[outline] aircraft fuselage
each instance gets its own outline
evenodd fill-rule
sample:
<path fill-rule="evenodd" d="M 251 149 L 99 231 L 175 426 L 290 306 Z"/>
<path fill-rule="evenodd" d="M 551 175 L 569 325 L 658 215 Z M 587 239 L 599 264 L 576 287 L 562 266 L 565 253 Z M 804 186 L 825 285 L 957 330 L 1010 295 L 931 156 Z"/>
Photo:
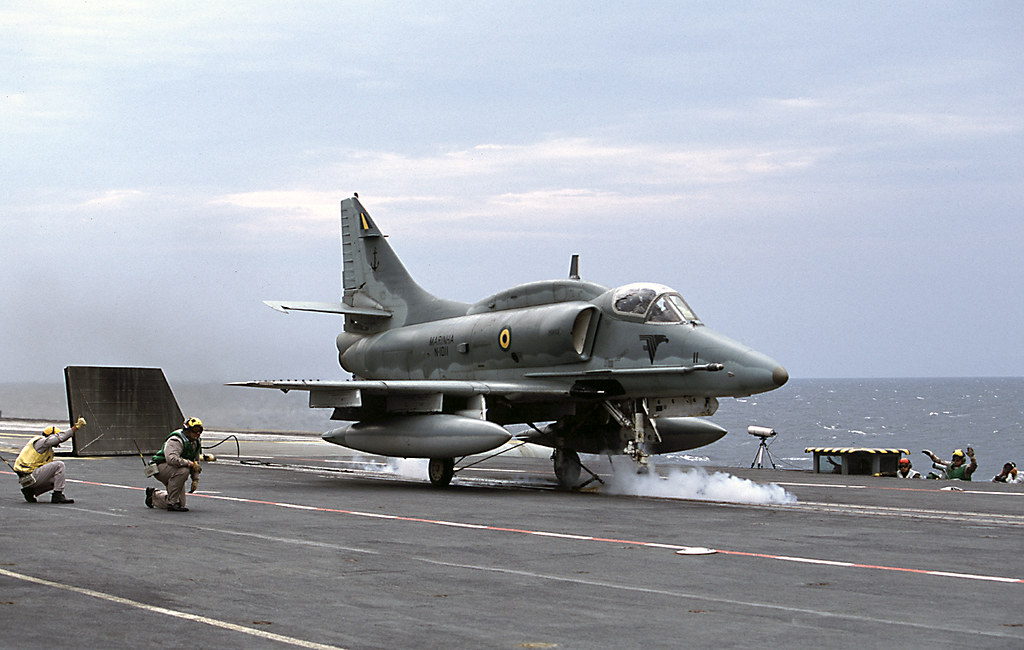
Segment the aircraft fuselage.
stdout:
<path fill-rule="evenodd" d="M 573 300 L 503 309 L 490 298 L 477 304 L 493 308 L 473 307 L 468 315 L 400 327 L 360 339 L 349 347 L 347 339 L 339 337 L 342 366 L 358 378 L 416 380 L 533 380 L 570 384 L 582 394 L 589 388 L 603 390 L 602 394 L 621 398 L 740 397 L 775 389 L 789 378 L 785 370 L 774 360 L 703 325 L 697 318 L 660 322 L 646 313 L 635 313 L 614 309 L 615 290 L 605 290 L 590 300 Z M 664 287 L 655 287 L 656 296 L 675 293 Z M 551 281 L 551 286 L 575 281 Z"/>

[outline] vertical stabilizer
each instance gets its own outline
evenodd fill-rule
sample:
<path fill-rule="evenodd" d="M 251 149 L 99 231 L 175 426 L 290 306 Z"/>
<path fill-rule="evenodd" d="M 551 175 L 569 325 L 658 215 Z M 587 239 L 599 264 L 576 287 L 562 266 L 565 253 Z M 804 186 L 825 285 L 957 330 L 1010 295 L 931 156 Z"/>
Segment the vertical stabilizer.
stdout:
<path fill-rule="evenodd" d="M 370 333 L 422 322 L 464 315 L 468 308 L 467 304 L 441 299 L 429 293 L 415 282 L 357 197 L 341 200 L 341 233 L 343 264 L 342 281 L 344 292 L 342 300 L 345 305 L 355 308 L 384 310 L 392 313 L 390 319 L 364 318 L 354 314 L 346 316 L 346 332 Z"/>

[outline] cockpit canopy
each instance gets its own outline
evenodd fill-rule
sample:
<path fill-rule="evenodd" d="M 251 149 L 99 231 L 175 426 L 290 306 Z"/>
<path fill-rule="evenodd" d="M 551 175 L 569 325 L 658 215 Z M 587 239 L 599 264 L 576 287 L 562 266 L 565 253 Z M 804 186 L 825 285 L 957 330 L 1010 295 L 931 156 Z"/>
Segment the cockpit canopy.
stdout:
<path fill-rule="evenodd" d="M 676 323 L 689 323 L 700 324 L 700 320 L 678 292 L 666 286 L 652 283 L 635 283 L 616 288 L 612 295 L 612 308 L 616 314 L 644 318 L 644 322 L 669 324 Z"/>

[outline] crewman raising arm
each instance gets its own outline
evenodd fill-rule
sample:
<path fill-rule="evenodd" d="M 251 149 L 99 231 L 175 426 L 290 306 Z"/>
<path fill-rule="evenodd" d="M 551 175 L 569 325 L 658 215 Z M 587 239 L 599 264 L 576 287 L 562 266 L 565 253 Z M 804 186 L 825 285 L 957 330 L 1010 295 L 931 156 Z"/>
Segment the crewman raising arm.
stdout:
<path fill-rule="evenodd" d="M 65 498 L 64 491 L 66 480 L 64 462 L 54 459 L 53 448 L 71 438 L 74 432 L 86 425 L 85 420 L 80 417 L 68 431 L 62 431 L 56 426 L 47 427 L 42 434 L 32 437 L 18 455 L 14 467 L 22 485 L 22 492 L 25 500 L 31 503 L 37 502 L 37 496 L 53 489 L 50 503 L 63 504 L 75 503 L 73 499 Z"/>
<path fill-rule="evenodd" d="M 938 475 L 933 472 L 929 473 L 928 478 L 941 478 L 951 480 L 961 480 L 970 481 L 972 476 L 978 465 L 973 447 L 967 447 L 966 456 L 970 458 L 970 463 L 966 464 L 965 454 L 963 450 L 957 448 L 953 453 L 951 460 L 947 462 L 942 460 L 929 450 L 921 451 L 930 457 L 933 462 L 933 468 L 941 470 L 944 474 Z"/>

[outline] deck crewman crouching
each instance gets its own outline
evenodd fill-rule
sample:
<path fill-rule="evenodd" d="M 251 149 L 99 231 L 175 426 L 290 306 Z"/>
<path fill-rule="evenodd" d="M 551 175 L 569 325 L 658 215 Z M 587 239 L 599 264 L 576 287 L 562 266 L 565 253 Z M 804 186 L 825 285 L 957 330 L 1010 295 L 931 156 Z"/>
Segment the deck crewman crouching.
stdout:
<path fill-rule="evenodd" d="M 155 478 L 166 486 L 167 490 L 161 490 L 151 487 L 146 488 L 145 504 L 150 508 L 154 507 L 174 512 L 187 512 L 184 484 L 187 478 L 192 477 L 192 488 L 190 492 L 195 490 L 198 483 L 198 474 L 202 471 L 199 463 L 201 448 L 200 436 L 203 430 L 203 424 L 198 418 L 190 417 L 183 424 L 181 429 L 173 431 L 165 441 L 161 449 L 153 457 L 150 463 L 158 466 Z"/>
<path fill-rule="evenodd" d="M 62 431 L 56 426 L 47 427 L 42 434 L 32 437 L 18 455 L 14 467 L 22 485 L 22 492 L 25 500 L 31 503 L 37 502 L 37 496 L 53 489 L 50 503 L 63 504 L 75 503 L 73 499 L 65 498 L 64 491 L 66 480 L 64 462 L 54 459 L 53 448 L 70 439 L 75 431 L 85 426 L 85 419 L 80 417 L 68 431 Z"/>

